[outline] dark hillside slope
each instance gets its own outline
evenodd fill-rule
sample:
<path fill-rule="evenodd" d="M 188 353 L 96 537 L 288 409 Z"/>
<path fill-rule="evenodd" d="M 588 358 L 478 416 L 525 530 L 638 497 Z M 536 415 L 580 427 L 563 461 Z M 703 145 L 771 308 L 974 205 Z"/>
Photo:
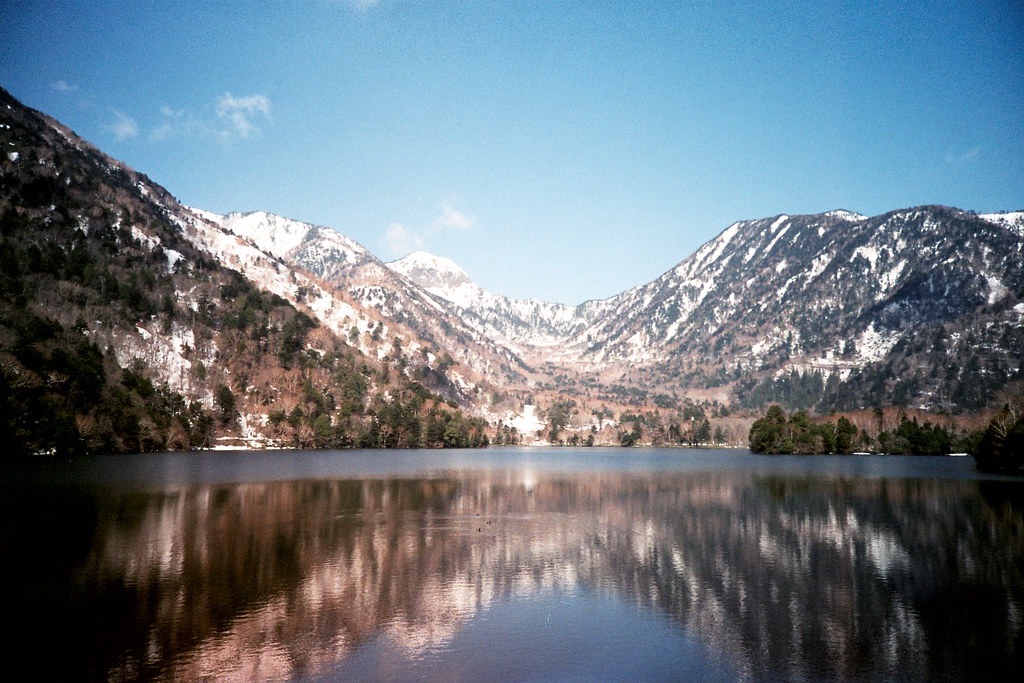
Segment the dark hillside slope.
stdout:
<path fill-rule="evenodd" d="M 427 441 L 426 421 L 443 431 L 454 420 L 458 445 L 480 440 L 481 425 L 467 421 L 405 373 L 391 372 L 386 364 L 368 357 L 319 324 L 313 316 L 229 268 L 190 241 L 181 219 L 188 211 L 146 177 L 103 154 L 52 119 L 26 107 L 0 89 L 0 435 L 9 453 L 119 452 L 214 445 L 220 436 L 255 445 L 272 441 L 302 445 L 418 445 Z"/>

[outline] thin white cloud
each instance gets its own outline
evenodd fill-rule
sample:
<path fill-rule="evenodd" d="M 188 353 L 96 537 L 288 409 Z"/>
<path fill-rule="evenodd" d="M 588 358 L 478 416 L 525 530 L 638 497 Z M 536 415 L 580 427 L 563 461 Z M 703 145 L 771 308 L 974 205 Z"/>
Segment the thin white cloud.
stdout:
<path fill-rule="evenodd" d="M 218 131 L 212 123 L 198 118 L 186 109 L 177 109 L 164 105 L 160 110 L 160 124 L 150 132 L 149 138 L 153 141 L 163 141 L 177 137 L 197 135 L 204 136 L 227 136 L 226 131 Z"/>
<path fill-rule="evenodd" d="M 403 225 L 398 223 L 392 223 L 384 235 L 383 240 L 384 246 L 391 257 L 400 258 L 410 253 L 424 249 L 425 243 L 422 237 L 411 231 Z"/>
<path fill-rule="evenodd" d="M 946 155 L 946 163 L 952 165 L 963 165 L 968 164 L 978 159 L 982 152 L 981 147 L 976 146 L 964 152 L 959 152 L 949 151 Z"/>
<path fill-rule="evenodd" d="M 214 101 L 212 114 L 209 109 L 198 115 L 188 108 L 160 107 L 160 123 L 149 132 L 149 139 L 153 141 L 162 141 L 182 137 L 213 137 L 225 142 L 237 138 L 248 139 L 261 132 L 256 122 L 270 120 L 271 101 L 264 95 L 252 95 L 241 97 L 235 97 L 228 91 Z"/>
<path fill-rule="evenodd" d="M 261 118 L 270 119 L 270 101 L 265 95 L 253 95 L 235 98 L 229 91 L 217 99 L 216 113 L 221 122 L 228 126 L 227 130 L 228 134 L 236 134 L 242 138 L 248 138 L 260 130 L 252 120 Z"/>
<path fill-rule="evenodd" d="M 118 142 L 137 137 L 139 132 L 139 127 L 136 121 L 131 117 L 115 109 L 110 109 L 116 118 L 115 122 L 104 127 L 113 133 Z"/>
<path fill-rule="evenodd" d="M 974 147 L 966 152 L 960 156 L 959 160 L 962 162 L 966 162 L 975 159 L 980 155 L 981 151 L 980 147 Z"/>
<path fill-rule="evenodd" d="M 180 128 L 180 124 L 185 115 L 184 110 L 176 110 L 170 107 L 165 106 L 160 109 L 161 115 L 161 124 L 150 133 L 149 138 L 154 141 L 161 141 L 166 140 L 174 136 L 176 132 Z"/>
<path fill-rule="evenodd" d="M 414 251 L 428 250 L 427 239 L 440 233 L 449 232 L 462 232 L 475 228 L 475 218 L 455 208 L 451 201 L 445 201 L 440 204 L 440 214 L 427 224 L 414 228 L 410 228 L 400 223 L 392 223 L 388 228 L 382 238 L 382 243 L 389 255 L 395 258 L 400 258 Z"/>
<path fill-rule="evenodd" d="M 52 88 L 57 91 L 67 93 L 75 92 L 79 90 L 78 86 L 70 84 L 63 79 L 55 82 L 51 84 Z"/>
<path fill-rule="evenodd" d="M 441 214 L 434 219 L 428 226 L 429 232 L 439 232 L 449 230 L 463 231 L 471 229 L 475 226 L 475 218 L 454 208 L 450 202 L 444 202 L 441 206 Z"/>

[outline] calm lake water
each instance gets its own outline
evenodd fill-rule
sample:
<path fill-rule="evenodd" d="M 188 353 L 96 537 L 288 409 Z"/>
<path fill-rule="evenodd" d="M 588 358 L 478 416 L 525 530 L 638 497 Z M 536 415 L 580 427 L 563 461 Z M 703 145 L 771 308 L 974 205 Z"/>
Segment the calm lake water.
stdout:
<path fill-rule="evenodd" d="M 1024 480 L 977 476 L 971 458 L 757 456 L 723 451 L 618 449 L 496 449 L 479 451 L 205 453 L 96 458 L 66 462 L 41 459 L 5 473 L 1 487 L 6 680 L 795 680 L 1024 680 Z"/>

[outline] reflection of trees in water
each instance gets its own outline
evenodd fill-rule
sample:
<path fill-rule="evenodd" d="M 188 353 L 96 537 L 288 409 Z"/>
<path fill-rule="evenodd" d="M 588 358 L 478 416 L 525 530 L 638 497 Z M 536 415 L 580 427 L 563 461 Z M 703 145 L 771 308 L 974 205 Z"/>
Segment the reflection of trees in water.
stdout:
<path fill-rule="evenodd" d="M 690 626 L 750 672 L 771 672 L 788 677 L 872 677 L 930 673 L 941 677 L 1020 665 L 1020 610 L 1024 603 L 1024 579 L 1021 575 L 1022 538 L 1002 533 L 977 493 L 977 483 L 906 480 L 821 481 L 769 478 L 731 489 L 729 497 L 694 499 L 687 494 L 708 489 L 671 486 L 651 497 L 650 517 L 666 525 L 647 560 L 638 564 L 626 549 L 622 555 L 620 577 L 634 577 L 633 591 Z"/>
<path fill-rule="evenodd" d="M 311 481 L 200 487 L 153 494 L 112 495 L 89 503 L 92 542 L 81 549 L 68 606 L 73 624 L 90 620 L 97 635 L 84 635 L 94 651 L 84 654 L 94 675 L 191 678 L 228 673 L 244 678 L 281 678 L 321 672 L 382 631 L 412 654 L 445 643 L 469 617 L 496 601 L 552 589 L 607 591 L 674 616 L 741 672 L 787 677 L 968 676 L 984 669 L 1006 674 L 1020 665 L 1024 545 L 1021 510 L 1002 489 L 971 481 L 760 478 L 744 474 L 542 475 L 525 484 L 515 472 L 423 480 Z"/>

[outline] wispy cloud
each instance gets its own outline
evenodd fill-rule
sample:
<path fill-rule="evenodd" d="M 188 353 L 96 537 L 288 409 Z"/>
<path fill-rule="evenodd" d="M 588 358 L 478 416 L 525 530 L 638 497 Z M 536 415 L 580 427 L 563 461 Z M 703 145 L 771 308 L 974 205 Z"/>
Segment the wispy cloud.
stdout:
<path fill-rule="evenodd" d="M 160 123 L 148 134 L 151 141 L 162 141 L 183 137 L 213 137 L 225 142 L 238 138 L 249 139 L 261 131 L 257 123 L 270 120 L 271 102 L 267 96 L 258 94 L 235 98 L 230 92 L 226 92 L 215 100 L 212 106 L 197 114 L 188 108 L 177 108 L 163 105 L 160 110 Z"/>
<path fill-rule="evenodd" d="M 51 84 L 51 88 L 59 92 L 69 93 L 78 91 L 79 87 L 75 85 L 70 84 L 63 79 L 55 82 Z"/>
<path fill-rule="evenodd" d="M 980 157 L 982 149 L 978 146 L 976 146 L 963 152 L 948 151 L 946 155 L 946 163 L 952 165 L 962 165 L 967 164 L 976 160 Z"/>
<path fill-rule="evenodd" d="M 397 223 L 392 223 L 384 235 L 383 240 L 384 246 L 390 256 L 397 258 L 402 257 L 412 252 L 425 249 L 425 242 L 421 236 L 410 230 L 404 225 Z"/>
<path fill-rule="evenodd" d="M 226 92 L 217 99 L 216 113 L 219 119 L 228 126 L 228 132 L 235 134 L 242 138 L 248 138 L 259 131 L 253 119 L 270 119 L 270 101 L 265 95 L 253 95 L 235 98 L 230 92 Z"/>
<path fill-rule="evenodd" d="M 105 128 L 114 134 L 115 138 L 118 142 L 137 137 L 139 133 L 139 127 L 135 119 L 115 109 L 109 109 L 114 115 L 116 120 L 111 124 L 106 125 Z"/>
<path fill-rule="evenodd" d="M 177 109 L 167 106 L 160 108 L 160 124 L 150 132 L 149 138 L 153 141 L 163 141 L 177 137 L 186 136 L 225 136 L 227 131 L 218 131 L 211 121 L 199 118 L 187 109 Z"/>
<path fill-rule="evenodd" d="M 154 141 L 161 141 L 166 140 L 174 136 L 182 127 L 186 120 L 186 112 L 183 110 L 178 110 L 165 106 L 160 108 L 161 122 L 159 126 L 150 132 L 149 138 Z"/>
<path fill-rule="evenodd" d="M 458 210 L 449 202 L 444 202 L 441 206 L 441 214 L 434 219 L 428 226 L 429 232 L 439 232 L 449 230 L 463 231 L 471 229 L 475 226 L 475 218 Z"/>
<path fill-rule="evenodd" d="M 397 259 L 414 251 L 428 250 L 427 240 L 431 237 L 445 232 L 465 232 L 475 227 L 476 222 L 474 217 L 456 208 L 451 200 L 440 203 L 440 213 L 432 220 L 418 228 L 411 228 L 401 223 L 393 223 L 389 226 L 382 239 L 383 246 L 390 255 Z"/>
<path fill-rule="evenodd" d="M 979 157 L 981 152 L 980 147 L 974 147 L 961 155 L 959 159 L 960 162 L 965 162 L 970 161 Z"/>

